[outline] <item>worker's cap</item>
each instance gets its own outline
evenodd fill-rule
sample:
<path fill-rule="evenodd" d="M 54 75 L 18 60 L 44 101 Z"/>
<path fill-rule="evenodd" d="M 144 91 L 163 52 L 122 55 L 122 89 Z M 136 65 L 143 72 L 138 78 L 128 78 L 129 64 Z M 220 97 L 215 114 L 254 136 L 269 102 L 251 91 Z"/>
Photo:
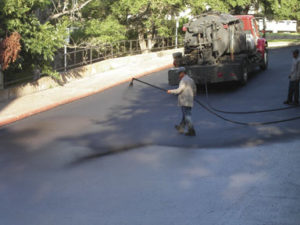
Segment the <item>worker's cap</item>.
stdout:
<path fill-rule="evenodd" d="M 299 50 L 297 49 L 296 48 L 293 52 L 293 54 L 299 54 Z"/>
<path fill-rule="evenodd" d="M 177 73 L 185 72 L 186 72 L 186 71 L 185 67 L 179 67 L 177 71 L 179 72 Z"/>

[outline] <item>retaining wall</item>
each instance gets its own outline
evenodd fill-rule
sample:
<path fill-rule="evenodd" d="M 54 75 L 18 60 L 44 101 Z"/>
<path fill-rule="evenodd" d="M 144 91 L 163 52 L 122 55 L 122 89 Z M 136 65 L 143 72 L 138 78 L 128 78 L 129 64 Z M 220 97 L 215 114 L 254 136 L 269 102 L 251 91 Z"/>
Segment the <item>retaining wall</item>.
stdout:
<path fill-rule="evenodd" d="M 172 62 L 172 53 L 182 51 L 182 49 L 172 49 L 174 50 L 169 50 L 151 53 L 148 53 L 139 55 L 129 56 L 111 59 L 106 60 L 96 63 L 69 70 L 69 71 L 61 73 L 61 80 L 57 80 L 54 78 L 46 76 L 34 81 L 15 87 L 8 88 L 0 91 L 0 101 L 3 101 L 20 97 L 26 95 L 46 90 L 54 87 L 61 86 L 72 81 L 84 78 L 91 77 L 97 74 L 112 70 L 123 68 L 134 68 L 142 65 L 147 61 L 152 61 L 159 58 L 170 57 L 170 65 Z"/>

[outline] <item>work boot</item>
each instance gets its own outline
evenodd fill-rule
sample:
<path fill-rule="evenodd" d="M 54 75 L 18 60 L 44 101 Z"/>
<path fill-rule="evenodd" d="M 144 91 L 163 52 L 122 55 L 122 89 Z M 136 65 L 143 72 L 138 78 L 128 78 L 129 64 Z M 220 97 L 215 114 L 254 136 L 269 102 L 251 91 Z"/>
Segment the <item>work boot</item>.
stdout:
<path fill-rule="evenodd" d="M 175 125 L 175 129 L 180 133 L 183 134 L 184 132 L 184 127 L 183 127 L 180 125 Z"/>
<path fill-rule="evenodd" d="M 186 136 L 196 136 L 196 132 L 195 132 L 194 128 L 190 128 L 189 127 L 188 132 L 185 133 Z"/>

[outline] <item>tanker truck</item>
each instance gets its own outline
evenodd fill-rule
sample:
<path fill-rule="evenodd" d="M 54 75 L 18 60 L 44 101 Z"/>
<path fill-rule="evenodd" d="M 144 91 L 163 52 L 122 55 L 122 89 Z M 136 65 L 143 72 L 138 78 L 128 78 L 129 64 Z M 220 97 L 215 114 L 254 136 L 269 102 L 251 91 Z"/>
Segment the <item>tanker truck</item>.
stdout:
<path fill-rule="evenodd" d="M 230 81 L 237 81 L 242 84 L 246 84 L 248 77 L 248 73 L 258 67 L 263 70 L 266 70 L 268 66 L 268 56 L 267 41 L 259 36 L 258 25 L 253 15 L 235 15 L 216 13 L 206 13 L 195 18 L 183 26 L 183 31 L 185 31 L 184 46 L 184 55 L 181 51 L 173 54 L 173 60 L 174 67 L 168 71 L 168 80 L 170 85 L 177 85 L 179 81 L 178 67 L 185 67 L 187 72 L 191 78 L 193 78 L 196 84 L 215 83 Z"/>

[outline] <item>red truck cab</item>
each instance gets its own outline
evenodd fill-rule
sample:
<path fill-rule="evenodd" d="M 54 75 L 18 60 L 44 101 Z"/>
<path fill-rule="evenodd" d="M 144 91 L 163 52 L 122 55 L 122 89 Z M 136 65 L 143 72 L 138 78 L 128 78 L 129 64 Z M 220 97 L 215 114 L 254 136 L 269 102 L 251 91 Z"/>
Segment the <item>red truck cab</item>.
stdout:
<path fill-rule="evenodd" d="M 257 50 L 258 51 L 262 54 L 263 57 L 265 57 L 265 53 L 267 45 L 267 43 L 266 39 L 260 37 L 257 21 L 253 15 L 235 15 L 235 17 L 239 18 L 243 23 L 245 32 L 246 31 L 250 31 L 255 41 Z"/>
<path fill-rule="evenodd" d="M 244 30 L 246 31 L 250 31 L 252 33 L 253 37 L 258 39 L 260 37 L 259 32 L 258 25 L 256 20 L 254 16 L 252 15 L 236 15 L 234 16 L 238 18 L 243 21 L 244 26 Z"/>

